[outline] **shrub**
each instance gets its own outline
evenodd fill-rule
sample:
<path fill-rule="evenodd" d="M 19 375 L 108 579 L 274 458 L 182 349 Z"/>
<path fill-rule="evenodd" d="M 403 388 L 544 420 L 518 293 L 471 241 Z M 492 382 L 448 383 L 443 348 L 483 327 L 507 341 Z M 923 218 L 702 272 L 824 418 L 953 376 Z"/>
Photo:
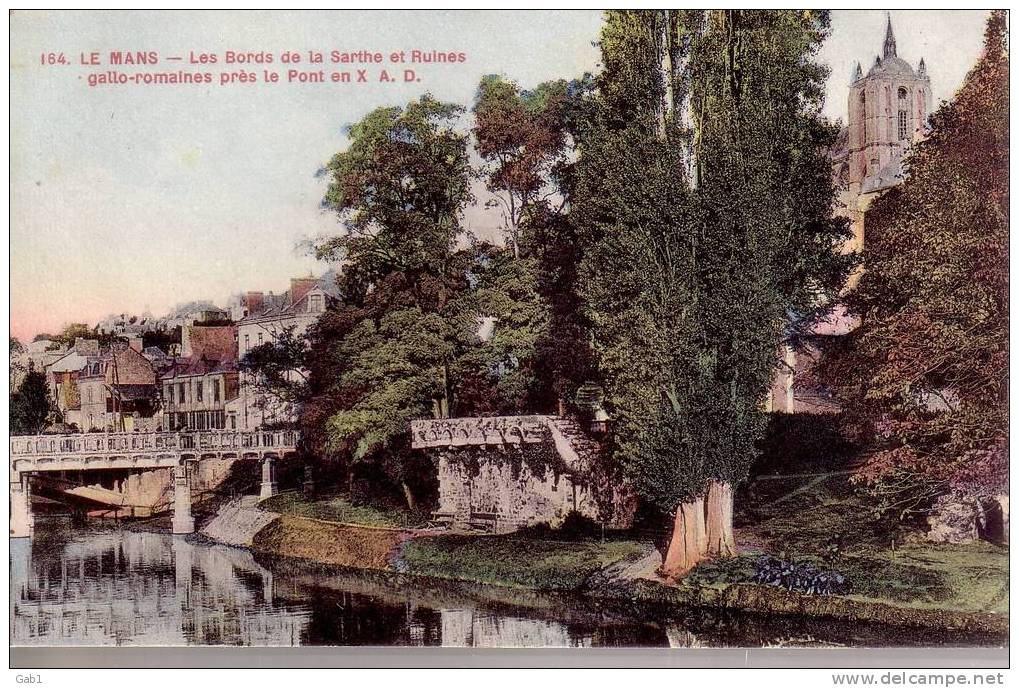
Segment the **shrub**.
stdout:
<path fill-rule="evenodd" d="M 846 576 L 832 569 L 822 570 L 809 564 L 786 561 L 770 556 L 759 558 L 755 565 L 754 582 L 783 588 L 792 591 L 806 594 L 825 595 L 843 594 L 849 591 L 850 584 Z"/>

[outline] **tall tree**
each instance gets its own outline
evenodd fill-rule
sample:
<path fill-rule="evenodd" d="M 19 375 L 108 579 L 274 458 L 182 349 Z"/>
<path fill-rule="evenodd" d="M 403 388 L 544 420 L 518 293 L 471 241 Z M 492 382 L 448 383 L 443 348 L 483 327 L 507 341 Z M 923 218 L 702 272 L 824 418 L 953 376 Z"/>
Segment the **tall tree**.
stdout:
<path fill-rule="evenodd" d="M 615 437 L 618 455 L 639 493 L 674 520 L 663 571 L 679 576 L 706 556 L 732 554 L 732 497 L 734 485 L 746 477 L 764 427 L 763 400 L 773 376 L 780 342 L 786 331 L 804 327 L 836 297 L 854 260 L 836 251 L 848 235 L 845 224 L 832 218 L 834 191 L 825 152 L 836 134 L 820 115 L 826 71 L 813 58 L 829 27 L 825 12 L 659 11 L 609 13 L 602 38 L 601 133 L 584 152 L 584 213 L 590 246 L 585 261 L 588 300 L 617 426 Z"/>
<path fill-rule="evenodd" d="M 459 297 L 465 291 L 468 255 L 456 246 L 461 233 L 460 215 L 471 197 L 466 135 L 455 128 L 463 109 L 425 96 L 402 107 L 376 109 L 350 129 L 350 146 L 333 157 L 326 169 L 331 178 L 324 204 L 339 215 L 344 231 L 318 247 L 319 257 L 345 261 L 339 281 L 345 302 L 342 314 L 328 316 L 312 336 L 312 388 L 319 396 L 319 403 L 312 404 L 306 419 L 325 420 L 324 443 L 330 452 L 349 451 L 353 462 L 373 462 L 391 468 L 390 475 L 403 486 L 409 507 L 416 503 L 404 469 L 412 458 L 406 448 L 407 420 L 432 412 L 444 416 L 456 411 L 456 360 L 476 329 L 476 315 Z"/>
<path fill-rule="evenodd" d="M 484 316 L 494 318 L 493 336 L 478 353 L 488 367 L 501 370 L 496 395 L 500 409 L 553 411 L 557 400 L 571 398 L 577 386 L 590 376 L 590 359 L 585 328 L 577 294 L 576 271 L 580 249 L 569 215 L 577 146 L 588 123 L 592 82 L 589 75 L 569 82 L 561 80 L 542 83 L 532 89 L 521 89 L 516 83 L 490 74 L 481 80 L 473 107 L 476 150 L 485 162 L 481 171 L 492 198 L 485 205 L 501 211 L 509 260 L 498 251 L 485 249 L 478 271 L 479 305 Z"/>
<path fill-rule="evenodd" d="M 10 397 L 10 425 L 12 434 L 33 434 L 41 432 L 45 426 L 50 409 L 48 389 L 44 373 L 38 371 L 30 364 L 27 372 L 16 392 Z"/>
<path fill-rule="evenodd" d="M 848 308 L 861 317 L 861 325 L 829 353 L 823 373 L 844 404 L 843 424 L 870 449 L 862 476 L 872 484 L 884 507 L 899 517 L 924 511 L 937 495 L 958 488 L 981 495 L 993 494 L 1007 479 L 1008 400 L 1009 72 L 1006 13 L 994 11 L 987 25 L 983 54 L 952 101 L 932 115 L 929 137 L 913 146 L 906 163 L 908 179 L 873 203 L 867 215 L 867 238 L 861 282 L 847 297 Z"/>
<path fill-rule="evenodd" d="M 520 256 L 522 226 L 527 216 L 547 204 L 556 204 L 561 208 L 565 201 L 556 182 L 568 163 L 569 146 L 568 112 L 571 104 L 570 84 L 565 81 L 544 82 L 533 90 L 522 90 L 514 83 L 496 75 L 488 75 L 481 80 L 474 104 L 475 125 L 473 129 L 478 154 L 486 163 L 485 175 L 487 188 L 493 195 L 488 205 L 499 208 L 503 217 L 506 243 L 516 257 Z"/>

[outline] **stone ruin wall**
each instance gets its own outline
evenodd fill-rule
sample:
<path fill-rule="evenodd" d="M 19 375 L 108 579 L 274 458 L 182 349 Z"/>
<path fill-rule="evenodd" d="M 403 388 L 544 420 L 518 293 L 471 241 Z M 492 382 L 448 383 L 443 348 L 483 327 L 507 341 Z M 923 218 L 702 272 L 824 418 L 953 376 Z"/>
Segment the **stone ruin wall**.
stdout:
<path fill-rule="evenodd" d="M 597 445 L 569 420 L 554 416 L 531 415 L 417 420 L 411 422 L 412 447 L 431 450 L 438 464 L 439 500 L 436 516 L 441 520 L 451 520 L 454 528 L 485 525 L 496 532 L 508 532 L 524 526 L 542 523 L 559 524 L 571 510 L 598 521 L 600 508 L 588 486 Z M 526 460 L 508 455 L 507 448 L 521 448 L 542 443 L 558 456 L 559 466 L 546 466 L 542 475 L 535 475 Z M 632 524 L 634 500 L 627 490 L 615 490 L 613 515 L 607 526 L 611 528 L 628 528 Z"/>
<path fill-rule="evenodd" d="M 523 527 L 540 523 L 560 524 L 569 512 L 574 510 L 594 520 L 598 520 L 598 507 L 586 486 L 575 484 L 571 476 L 563 473 L 556 475 L 551 467 L 546 468 L 544 475 L 535 475 L 523 461 L 517 470 L 503 457 L 478 460 L 478 474 L 472 477 L 467 466 L 451 454 L 455 449 L 441 453 L 438 460 L 439 496 L 438 513 L 452 515 L 453 528 L 465 528 L 473 521 L 472 516 L 478 514 L 496 514 L 492 527 L 495 532 L 508 532 Z"/>

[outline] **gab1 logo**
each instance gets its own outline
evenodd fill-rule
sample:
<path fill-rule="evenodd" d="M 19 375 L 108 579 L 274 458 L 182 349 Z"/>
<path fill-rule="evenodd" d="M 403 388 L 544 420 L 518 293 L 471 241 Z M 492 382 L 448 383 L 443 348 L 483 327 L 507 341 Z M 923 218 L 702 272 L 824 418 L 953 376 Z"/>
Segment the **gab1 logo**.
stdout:
<path fill-rule="evenodd" d="M 23 684 L 35 684 L 37 685 L 43 682 L 40 674 L 30 674 L 24 675 L 19 673 L 16 677 L 16 683 Z"/>

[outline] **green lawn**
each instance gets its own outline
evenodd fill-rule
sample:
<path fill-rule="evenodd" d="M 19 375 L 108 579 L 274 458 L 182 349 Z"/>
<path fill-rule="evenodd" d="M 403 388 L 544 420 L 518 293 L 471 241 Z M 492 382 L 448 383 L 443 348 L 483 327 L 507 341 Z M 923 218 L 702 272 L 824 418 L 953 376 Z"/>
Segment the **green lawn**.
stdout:
<path fill-rule="evenodd" d="M 879 601 L 904 607 L 1008 613 L 1008 548 L 984 542 L 944 544 L 926 542 L 918 532 L 877 520 L 863 495 L 849 482 L 848 477 L 837 472 L 826 476 L 807 476 L 757 481 L 744 497 L 741 534 L 756 544 L 734 561 L 705 563 L 689 575 L 686 584 L 720 587 L 728 583 L 748 582 L 753 573 L 753 559 L 763 551 L 824 567 L 821 555 L 830 546 L 838 546 L 840 553 L 835 559 L 835 568 L 849 577 L 852 586 L 848 597 L 866 601 Z"/>
<path fill-rule="evenodd" d="M 976 542 L 956 545 L 938 544 L 910 544 L 894 551 L 863 550 L 849 554 L 841 567 L 855 580 L 851 597 L 882 600 L 909 607 L 1008 613 L 1008 550 L 988 543 Z"/>
<path fill-rule="evenodd" d="M 421 518 L 409 512 L 398 510 L 384 510 L 370 506 L 354 505 L 345 496 L 332 496 L 309 500 L 298 492 L 285 492 L 259 503 L 260 508 L 278 513 L 342 523 L 383 527 L 408 527 L 421 525 Z"/>
<path fill-rule="evenodd" d="M 629 555 L 638 556 L 646 550 L 647 544 L 632 540 L 611 540 L 604 543 L 590 540 L 574 541 L 557 541 L 514 536 L 479 536 L 446 535 L 435 537 L 417 538 L 407 543 L 403 553 L 408 573 L 504 585 L 513 585 L 543 589 L 569 590 L 579 588 L 587 578 L 600 569 Z"/>

